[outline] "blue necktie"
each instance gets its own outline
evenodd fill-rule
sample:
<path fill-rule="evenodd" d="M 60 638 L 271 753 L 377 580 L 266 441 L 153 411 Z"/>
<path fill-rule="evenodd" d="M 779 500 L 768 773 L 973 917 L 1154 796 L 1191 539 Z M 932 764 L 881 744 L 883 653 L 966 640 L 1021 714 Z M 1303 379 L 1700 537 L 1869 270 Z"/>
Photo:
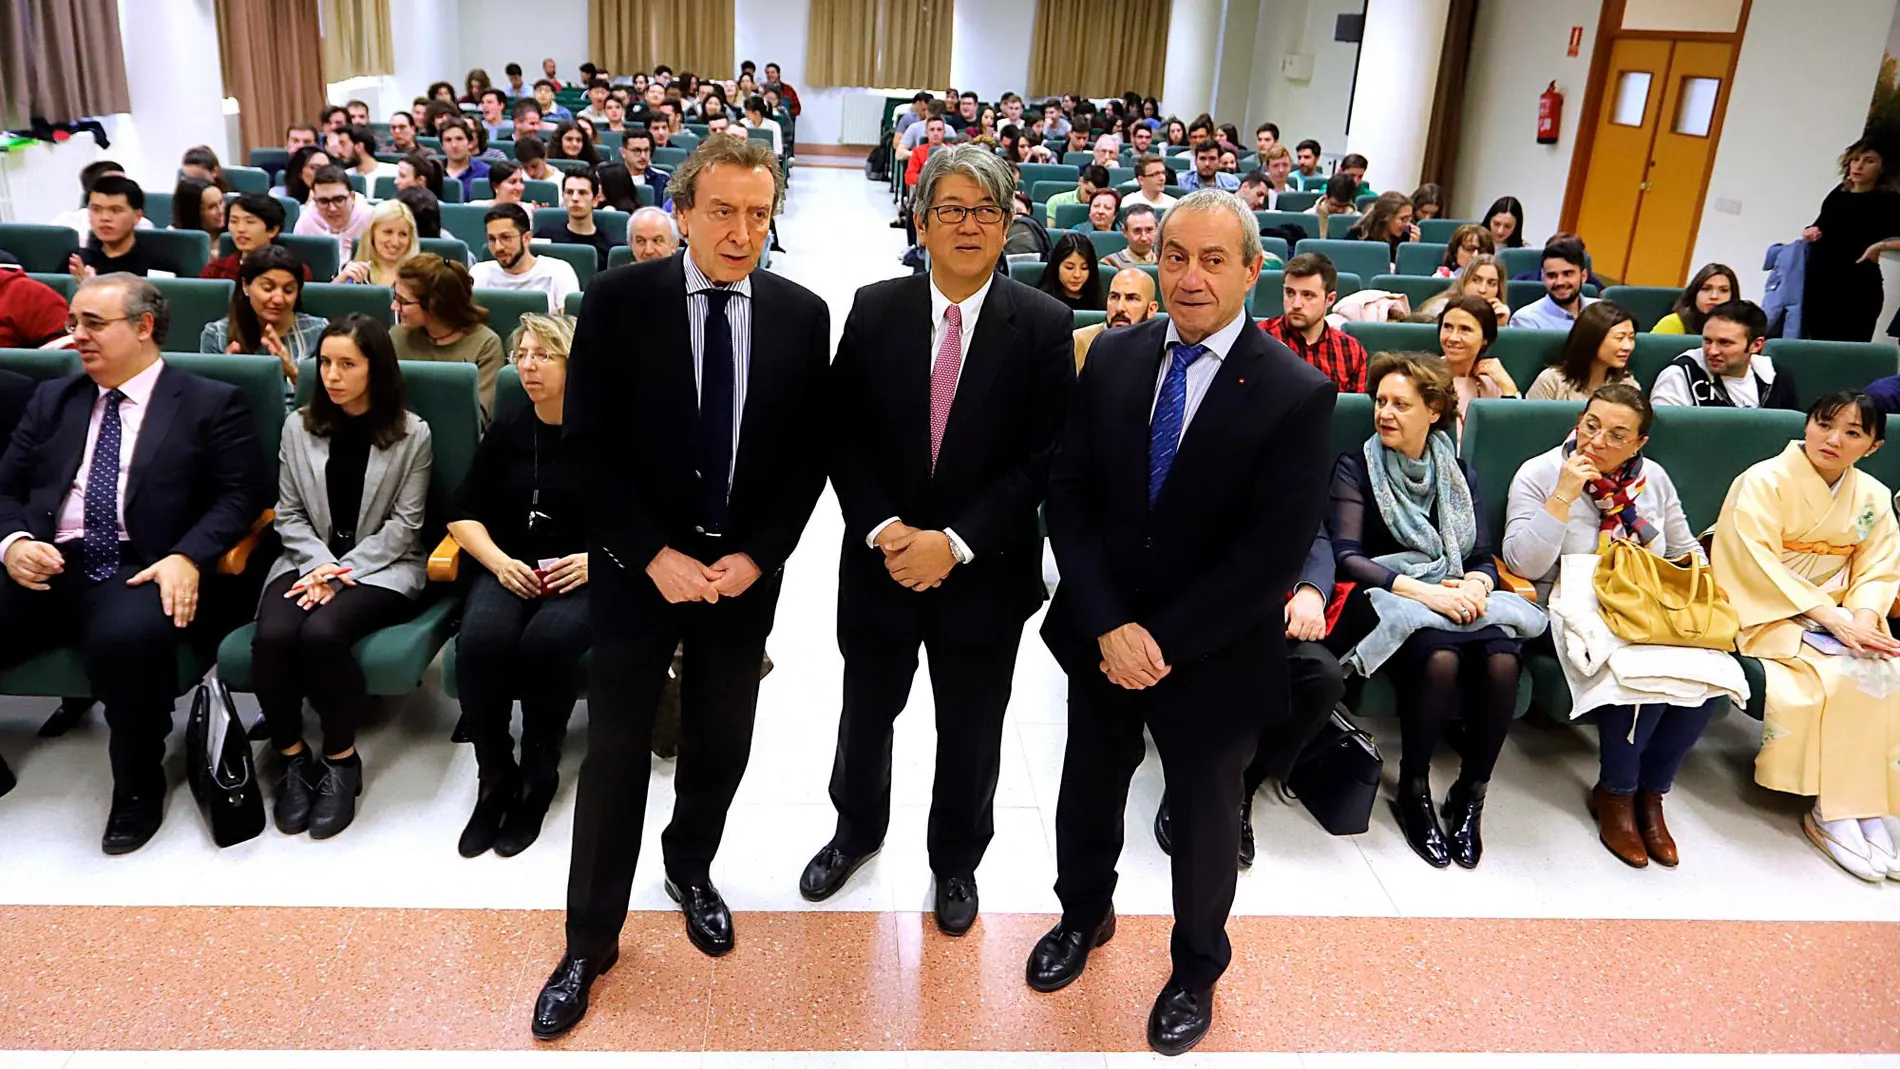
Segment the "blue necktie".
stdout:
<path fill-rule="evenodd" d="M 1175 343 L 1171 348 L 1171 362 L 1157 398 L 1151 420 L 1148 496 L 1151 509 L 1157 500 L 1174 461 L 1186 419 L 1187 385 L 1187 369 L 1208 351 L 1206 346 Z"/>
<path fill-rule="evenodd" d="M 703 335 L 697 453 L 702 493 L 702 529 L 708 534 L 722 533 L 727 514 L 734 416 L 734 356 L 731 329 L 726 310 L 733 292 L 715 288 L 704 291 L 708 306 Z"/>
<path fill-rule="evenodd" d="M 122 424 L 119 408 L 126 395 L 118 389 L 107 391 L 100 429 L 95 444 L 84 492 L 82 550 L 87 578 L 95 582 L 110 579 L 118 569 L 120 557 L 118 533 L 118 489 L 119 463 L 122 440 Z"/>

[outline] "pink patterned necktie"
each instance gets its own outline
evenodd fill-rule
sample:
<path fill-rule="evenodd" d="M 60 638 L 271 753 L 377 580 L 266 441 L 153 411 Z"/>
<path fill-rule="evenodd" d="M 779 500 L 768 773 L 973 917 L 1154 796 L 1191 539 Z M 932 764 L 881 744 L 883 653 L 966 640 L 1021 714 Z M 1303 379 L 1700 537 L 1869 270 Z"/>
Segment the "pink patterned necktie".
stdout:
<path fill-rule="evenodd" d="M 931 381 L 931 408 L 930 427 L 931 465 L 933 475 L 956 390 L 962 358 L 961 337 L 961 310 L 953 303 L 946 310 L 947 327 L 933 366 Z"/>

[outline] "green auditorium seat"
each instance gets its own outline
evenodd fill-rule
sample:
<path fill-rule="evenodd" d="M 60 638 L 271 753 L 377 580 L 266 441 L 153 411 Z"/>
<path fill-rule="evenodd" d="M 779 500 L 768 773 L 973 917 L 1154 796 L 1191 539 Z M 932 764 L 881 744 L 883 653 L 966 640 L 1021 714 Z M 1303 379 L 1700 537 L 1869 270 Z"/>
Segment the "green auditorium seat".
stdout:
<path fill-rule="evenodd" d="M 669 146 L 665 148 L 654 148 L 652 165 L 663 170 L 671 171 L 679 166 L 688 156 L 688 149 Z"/>
<path fill-rule="evenodd" d="M 1284 299 L 1284 272 L 1280 270 L 1263 270 L 1252 292 L 1250 303 L 1250 314 L 1257 319 L 1273 318 L 1282 314 Z M 1342 296 L 1357 292 L 1363 288 L 1360 275 L 1349 272 L 1340 272 L 1337 277 L 1336 294 Z"/>
<path fill-rule="evenodd" d="M 1462 219 L 1436 218 L 1419 221 L 1420 242 L 1442 246 L 1448 243 L 1454 231 L 1459 227 L 1477 221 Z"/>
<path fill-rule="evenodd" d="M 1074 152 L 1063 152 L 1060 165 L 1073 169 L 1093 164 L 1094 160 L 1093 152 L 1089 150 Z"/>
<path fill-rule="evenodd" d="M 302 294 L 305 311 L 309 314 L 332 320 L 354 313 L 367 315 L 378 320 L 386 326 L 393 326 L 393 288 L 373 285 L 326 283 L 312 283 L 305 286 Z"/>
<path fill-rule="evenodd" d="M 1439 352 L 1437 327 L 1433 324 L 1349 322 L 1345 325 L 1346 333 L 1359 340 L 1370 356 L 1385 352 L 1422 352 L 1435 354 Z"/>
<path fill-rule="evenodd" d="M 1428 300 L 1444 290 L 1448 284 L 1448 280 L 1427 276 L 1396 274 L 1381 274 L 1370 278 L 1368 289 L 1401 293 L 1407 296 L 1412 307 L 1415 311 Z"/>
<path fill-rule="evenodd" d="M 285 222 L 280 234 L 280 238 L 301 235 L 293 235 L 293 230 L 302 210 L 301 204 L 287 195 L 273 195 L 273 197 L 285 211 Z"/>
<path fill-rule="evenodd" d="M 1877 379 L 1895 374 L 1898 354 L 1892 344 L 1863 342 L 1833 342 L 1802 339 L 1770 339 L 1763 350 L 1779 368 L 1787 367 L 1796 377 L 1797 396 L 1804 408 L 1820 397 L 1840 389 L 1863 388 Z"/>
<path fill-rule="evenodd" d="M 279 235 L 275 242 L 290 250 L 303 263 L 310 268 L 313 282 L 330 282 L 340 270 L 341 249 L 333 238 L 317 235 L 298 235 L 285 232 Z M 235 253 L 235 247 L 228 233 L 220 236 L 218 256 L 223 257 Z"/>
<path fill-rule="evenodd" d="M 483 218 L 490 206 L 474 204 L 442 204 L 440 208 L 443 233 L 461 240 L 472 249 L 481 250 L 478 255 L 486 259 L 486 232 Z"/>
<path fill-rule="evenodd" d="M 433 254 L 448 260 L 466 264 L 469 259 L 469 245 L 458 238 L 451 236 L 419 239 L 420 251 Z"/>
<path fill-rule="evenodd" d="M 598 270 L 598 253 L 593 245 L 556 242 L 534 242 L 531 250 L 538 256 L 547 255 L 563 260 L 573 267 L 580 287 L 583 291 L 592 281 Z"/>
<path fill-rule="evenodd" d="M 1106 316 L 1105 311 L 1081 310 L 1072 310 L 1072 329 L 1079 329 L 1105 322 Z"/>
<path fill-rule="evenodd" d="M 591 170 L 592 165 L 578 159 L 549 159 L 548 163 L 565 174 L 580 173 L 584 174 Z"/>
<path fill-rule="evenodd" d="M 1134 181 L 1135 176 L 1132 167 L 1110 166 L 1108 170 L 1111 185 L 1118 186 L 1123 183 Z"/>
<path fill-rule="evenodd" d="M 1639 333 L 1635 340 L 1635 347 L 1628 366 L 1631 373 L 1646 392 L 1651 388 L 1657 376 L 1670 362 L 1687 350 L 1700 348 L 1700 338 L 1695 336 Z M 1802 386 L 1797 376 L 1797 386 Z"/>
<path fill-rule="evenodd" d="M 1074 191 L 1077 186 L 1077 179 L 1072 177 L 1066 180 L 1050 181 L 1038 181 L 1032 184 L 1030 190 L 1032 202 L 1037 205 L 1043 205 L 1053 196 L 1068 191 Z"/>
<path fill-rule="evenodd" d="M 200 335 L 207 324 L 224 318 L 228 315 L 235 283 L 225 279 L 181 278 L 151 278 L 152 282 L 166 298 L 171 312 L 171 320 L 166 343 L 173 351 L 194 352 L 198 350 Z"/>
<path fill-rule="evenodd" d="M 1072 189 L 1079 174 L 1075 167 L 1062 164 L 1041 164 L 1031 163 L 1020 165 L 1019 188 L 1024 192 L 1031 192 L 1034 185 L 1039 182 L 1053 182 L 1064 183 Z"/>
<path fill-rule="evenodd" d="M 136 240 L 177 263 L 182 277 L 196 278 L 210 260 L 210 236 L 202 231 L 155 228 L 136 231 Z"/>
<path fill-rule="evenodd" d="M 1618 285 L 1608 287 L 1602 292 L 1602 297 L 1629 311 L 1636 319 L 1639 331 L 1651 331 L 1662 318 L 1671 313 L 1675 302 L 1682 294 L 1679 288 Z"/>
<path fill-rule="evenodd" d="M 568 294 L 564 300 L 563 313 L 569 316 L 577 316 L 584 298 L 584 293 L 576 292 Z"/>
<path fill-rule="evenodd" d="M 367 180 L 360 172 L 351 171 L 346 174 L 347 181 L 354 193 L 367 197 L 369 192 Z"/>
<path fill-rule="evenodd" d="M 1176 153 L 1164 155 L 1163 159 L 1166 166 L 1177 173 L 1188 170 L 1192 161 L 1183 154 Z"/>
<path fill-rule="evenodd" d="M 626 244 L 630 213 L 608 209 L 597 209 L 594 213 L 594 221 L 597 228 L 609 238 L 610 244 Z M 558 207 L 536 208 L 533 218 L 537 230 L 543 227 L 559 227 L 565 225 L 566 209 Z"/>
<path fill-rule="evenodd" d="M 550 180 L 524 179 L 524 202 L 536 204 L 559 204 L 561 200 L 560 185 L 558 181 Z"/>
<path fill-rule="evenodd" d="M 1422 276 L 1432 276 L 1443 262 L 1445 243 L 1433 243 L 1421 241 L 1401 243 L 1398 247 L 1394 272 L 1401 275 Z M 1440 282 L 1449 285 L 1449 279 Z"/>
<path fill-rule="evenodd" d="M 623 244 L 612 247 L 609 251 L 609 269 L 628 265 L 633 262 L 631 246 Z"/>
<path fill-rule="evenodd" d="M 1278 259 L 1283 263 L 1290 258 L 1289 244 L 1285 239 L 1275 236 L 1265 236 L 1261 237 L 1263 251 Z"/>
<path fill-rule="evenodd" d="M 433 455 L 428 507 L 422 536 L 425 547 L 432 548 L 441 540 L 452 498 L 469 470 L 479 438 L 481 422 L 473 364 L 404 361 L 401 365 L 408 405 L 430 426 Z M 421 598 L 418 609 L 408 621 L 378 630 L 356 644 L 353 651 L 364 673 L 368 694 L 401 697 L 419 688 L 430 664 L 452 633 L 462 598 L 451 583 L 432 582 Z M 220 678 L 235 691 L 252 690 L 252 639 L 256 625 L 249 623 L 228 635 L 217 649 Z M 318 379 L 314 360 L 305 360 L 299 374 L 298 404 L 308 401 Z"/>
<path fill-rule="evenodd" d="M 260 168 L 239 166 L 223 167 L 222 172 L 232 190 L 240 193 L 245 192 L 268 193 L 272 183 L 269 173 Z"/>
<path fill-rule="evenodd" d="M 398 191 L 395 185 L 395 176 L 389 175 L 381 175 L 374 179 L 370 196 L 377 201 L 394 199 Z"/>
<path fill-rule="evenodd" d="M 1505 284 L 1506 289 L 1505 300 L 1513 312 L 1534 303 L 1547 294 L 1543 281 L 1517 280 L 1507 280 Z M 1600 296 L 1596 286 L 1586 283 L 1581 289 L 1585 296 L 1594 298 Z"/>
<path fill-rule="evenodd" d="M 1124 234 L 1114 231 L 1105 232 L 1095 231 L 1087 231 L 1085 235 L 1095 250 L 1098 257 L 1104 257 L 1127 248 L 1127 240 Z"/>
<path fill-rule="evenodd" d="M 1298 252 L 1322 254 L 1329 258 L 1337 271 L 1353 273 L 1363 280 L 1390 273 L 1389 247 L 1382 242 L 1341 240 L 1311 239 L 1300 242 Z"/>
<path fill-rule="evenodd" d="M 517 160 L 516 143 L 512 138 L 492 140 L 489 146 L 500 152 L 511 161 Z"/>
<path fill-rule="evenodd" d="M 1318 217 L 1298 212 L 1280 211 L 1254 211 L 1254 215 L 1258 225 L 1263 232 L 1270 228 L 1276 228 L 1284 226 L 1295 226 L 1303 230 L 1309 238 L 1317 238 L 1319 234 Z M 1377 273 L 1386 273 L 1383 269 Z"/>
<path fill-rule="evenodd" d="M 1281 211 L 1303 213 L 1319 200 L 1321 194 L 1290 189 L 1281 192 L 1275 200 L 1275 210 Z"/>
<path fill-rule="evenodd" d="M 144 205 L 143 212 L 144 218 L 150 222 L 152 228 L 161 230 L 170 226 L 172 221 L 172 193 L 168 191 L 163 192 L 148 190 L 144 193 Z"/>
<path fill-rule="evenodd" d="M 473 292 L 473 303 L 490 311 L 489 326 L 500 338 L 505 348 L 522 315 L 530 313 L 545 313 L 547 309 L 547 296 L 539 291 L 519 291 L 498 289 L 476 288 Z"/>
<path fill-rule="evenodd" d="M 281 147 L 260 147 L 250 149 L 246 158 L 250 167 L 274 173 L 282 170 L 288 163 L 289 153 Z"/>
<path fill-rule="evenodd" d="M 442 203 L 462 203 L 470 199 L 461 183 L 454 180 L 449 180 L 444 182 L 444 194 L 440 199 Z"/>
<path fill-rule="evenodd" d="M 1087 220 L 1089 205 L 1080 203 L 1057 205 L 1053 221 L 1054 227 L 1058 229 L 1075 229 L 1081 225 Z"/>
<path fill-rule="evenodd" d="M 75 230 L 62 226 L 0 222 L 0 249 L 12 254 L 28 272 L 45 273 L 65 273 L 69 267 L 70 257 L 79 251 L 79 238 Z"/>
<path fill-rule="evenodd" d="M 1488 352 L 1502 363 L 1508 373 L 1521 389 L 1527 390 L 1541 369 L 1557 363 L 1569 331 L 1507 327 L 1499 331 L 1498 339 Z M 1433 351 L 1437 351 L 1435 339 Z"/>
<path fill-rule="evenodd" d="M 63 272 L 55 273 L 27 272 L 29 277 L 59 292 L 62 297 L 69 302 L 76 289 L 76 282 L 71 274 Z"/>
<path fill-rule="evenodd" d="M 1325 237 L 1330 240 L 1348 240 L 1353 227 L 1357 224 L 1360 218 L 1359 214 L 1337 214 L 1328 216 Z"/>

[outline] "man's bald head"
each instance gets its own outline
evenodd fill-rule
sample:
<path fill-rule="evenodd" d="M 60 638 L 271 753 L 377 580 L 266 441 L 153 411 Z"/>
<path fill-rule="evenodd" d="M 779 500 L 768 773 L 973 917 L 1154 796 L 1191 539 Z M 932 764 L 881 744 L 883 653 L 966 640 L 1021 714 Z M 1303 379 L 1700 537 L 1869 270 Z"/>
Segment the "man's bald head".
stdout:
<path fill-rule="evenodd" d="M 1158 312 L 1155 281 L 1148 273 L 1138 268 L 1124 268 L 1112 277 L 1106 304 L 1107 316 L 1106 325 L 1110 327 L 1133 325 L 1146 321 Z"/>

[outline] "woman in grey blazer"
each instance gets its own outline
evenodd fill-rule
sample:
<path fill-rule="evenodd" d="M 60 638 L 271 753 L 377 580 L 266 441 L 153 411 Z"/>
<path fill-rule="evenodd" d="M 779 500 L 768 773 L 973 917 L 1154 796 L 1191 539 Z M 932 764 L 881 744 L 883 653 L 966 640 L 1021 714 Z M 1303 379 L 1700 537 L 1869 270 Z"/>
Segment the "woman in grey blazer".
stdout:
<path fill-rule="evenodd" d="M 353 314 L 329 324 L 320 338 L 319 387 L 308 405 L 288 416 L 280 449 L 280 489 L 274 524 L 284 548 L 267 577 L 253 644 L 256 689 L 276 754 L 274 821 L 286 835 L 308 830 L 317 839 L 333 836 L 351 823 L 363 779 L 354 735 L 367 699 L 364 677 L 351 652 L 354 642 L 409 615 L 426 582 L 426 553 L 421 541 L 432 455 L 429 426 L 405 408 L 400 370 L 387 329 L 369 316 Z M 302 708 L 306 697 L 319 714 L 324 738 L 320 762 L 302 740 Z"/>

